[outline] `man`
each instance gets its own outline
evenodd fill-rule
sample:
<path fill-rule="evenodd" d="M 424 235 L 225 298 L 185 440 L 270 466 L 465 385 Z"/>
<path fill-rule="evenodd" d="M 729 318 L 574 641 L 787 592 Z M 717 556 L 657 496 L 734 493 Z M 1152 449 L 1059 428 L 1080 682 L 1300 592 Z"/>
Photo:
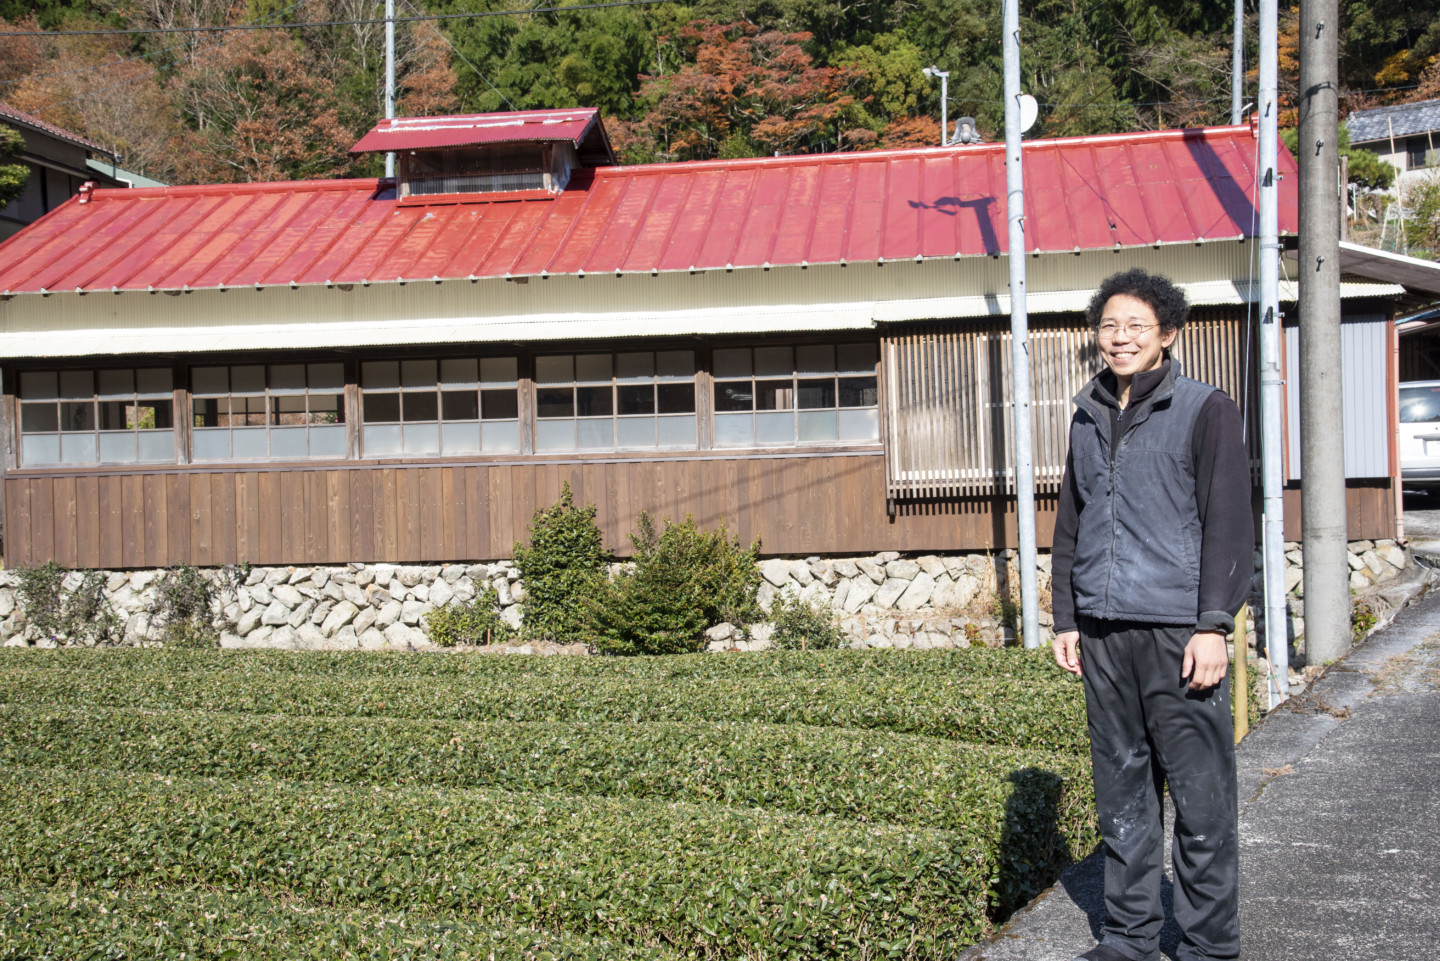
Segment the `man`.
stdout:
<path fill-rule="evenodd" d="M 1104 840 L 1106 920 L 1099 945 L 1079 957 L 1085 961 L 1150 961 L 1160 956 L 1164 784 L 1175 804 L 1173 911 L 1184 935 L 1177 955 L 1185 961 L 1238 958 L 1236 782 L 1226 640 L 1250 586 L 1254 539 L 1249 468 L 1239 409 L 1223 392 L 1184 376 L 1168 353 L 1187 317 L 1186 297 L 1170 281 L 1136 269 L 1106 279 L 1086 310 L 1105 369 L 1078 394 L 1053 542 L 1054 654 L 1060 667 L 1083 677 L 1100 829 Z"/>

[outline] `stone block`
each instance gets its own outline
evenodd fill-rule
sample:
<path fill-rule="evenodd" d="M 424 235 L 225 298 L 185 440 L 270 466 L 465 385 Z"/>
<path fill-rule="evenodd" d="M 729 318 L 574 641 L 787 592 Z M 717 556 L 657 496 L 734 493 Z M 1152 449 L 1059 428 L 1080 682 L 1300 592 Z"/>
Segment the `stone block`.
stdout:
<path fill-rule="evenodd" d="M 1368 588 L 1372 582 L 1369 574 L 1367 570 L 1362 569 L 1352 571 L 1350 577 L 1350 587 L 1352 591 L 1359 591 Z"/>
<path fill-rule="evenodd" d="M 398 569 L 395 576 L 404 587 L 408 588 L 412 588 L 420 584 L 422 579 L 422 568 L 411 566 L 406 566 Z"/>
<path fill-rule="evenodd" d="M 889 637 L 876 633 L 871 635 L 865 640 L 866 647 L 877 649 L 888 649 L 894 646 L 892 641 Z"/>
<path fill-rule="evenodd" d="M 360 648 L 358 636 L 352 625 L 345 625 L 329 640 L 329 646 L 336 649 L 351 650 Z"/>
<path fill-rule="evenodd" d="M 446 605 L 454 598 L 455 594 L 449 583 L 442 578 L 437 578 L 429 590 L 428 600 L 433 607 L 437 609 Z"/>
<path fill-rule="evenodd" d="M 517 580 L 509 584 L 510 595 L 513 603 L 522 603 L 527 596 L 527 592 L 522 582 Z"/>
<path fill-rule="evenodd" d="M 311 622 L 318 625 L 322 623 L 334 606 L 334 602 L 327 599 L 316 606 L 310 617 Z"/>
<path fill-rule="evenodd" d="M 357 615 L 360 608 L 346 599 L 338 603 L 328 614 L 320 628 L 323 635 L 327 637 L 334 635 L 338 630 L 351 622 Z"/>
<path fill-rule="evenodd" d="M 252 606 L 250 610 L 242 614 L 235 626 L 235 634 L 241 637 L 247 636 L 260 626 L 263 613 L 261 608 Z"/>
<path fill-rule="evenodd" d="M 394 565 L 380 564 L 375 566 L 370 570 L 374 578 L 374 583 L 383 588 L 389 588 L 395 573 L 396 569 Z"/>
<path fill-rule="evenodd" d="M 859 569 L 854 561 L 845 559 L 832 562 L 831 568 L 840 578 L 855 578 L 859 573 Z"/>
<path fill-rule="evenodd" d="M 276 627 L 269 637 L 267 646 L 280 649 L 298 649 L 299 645 L 295 630 L 287 626 Z"/>
<path fill-rule="evenodd" d="M 394 623 L 384 630 L 384 634 L 387 644 L 393 647 L 403 648 L 416 647 L 429 643 L 426 637 L 421 631 L 403 623 Z"/>
<path fill-rule="evenodd" d="M 267 573 L 263 568 L 252 568 L 246 578 L 245 582 L 245 586 L 250 587 L 261 585 Z"/>
<path fill-rule="evenodd" d="M 1292 567 L 1288 567 L 1285 572 L 1285 589 L 1287 593 L 1295 590 L 1303 584 L 1303 570 Z"/>
<path fill-rule="evenodd" d="M 452 564 L 443 566 L 440 573 L 440 578 L 446 583 L 452 585 L 456 583 L 465 573 L 465 566 Z"/>
<path fill-rule="evenodd" d="M 376 608 L 367 605 L 359 609 L 350 625 L 358 636 L 362 634 L 377 622 L 378 612 Z"/>
<path fill-rule="evenodd" d="M 430 589 L 428 585 L 421 583 L 410 587 L 407 591 L 407 596 L 421 602 L 428 602 Z"/>
<path fill-rule="evenodd" d="M 264 582 L 265 586 L 273 591 L 275 587 L 288 581 L 290 571 L 286 568 L 272 568 L 267 571 L 264 578 Z"/>
<path fill-rule="evenodd" d="M 391 600 L 379 608 L 374 626 L 382 631 L 399 620 L 403 612 L 403 605 L 400 601 Z"/>
<path fill-rule="evenodd" d="M 303 603 L 296 607 L 287 620 L 287 624 L 292 627 L 297 629 L 309 621 L 315 610 L 315 602 L 307 598 Z"/>
<path fill-rule="evenodd" d="M 326 636 L 320 627 L 306 622 L 296 630 L 296 648 L 307 650 L 319 650 L 327 647 Z"/>
<path fill-rule="evenodd" d="M 879 589 L 879 585 L 868 577 L 862 578 L 858 577 L 848 582 L 849 588 L 842 606 L 845 611 L 852 614 L 858 611 L 873 598 Z"/>
<path fill-rule="evenodd" d="M 878 564 L 869 560 L 862 559 L 855 562 L 858 569 L 877 585 L 884 582 L 886 575 L 884 569 Z"/>
<path fill-rule="evenodd" d="M 930 599 L 936 587 L 936 583 L 932 576 L 921 570 L 911 582 L 895 603 L 897 608 L 901 610 L 913 611 L 925 605 Z"/>
<path fill-rule="evenodd" d="M 275 601 L 282 604 L 289 609 L 293 610 L 303 602 L 304 597 L 298 590 L 288 584 L 281 584 L 272 588 L 271 592 Z"/>
<path fill-rule="evenodd" d="M 832 597 L 831 602 L 837 609 L 843 609 L 851 587 L 851 580 L 845 580 L 837 579 Z"/>
<path fill-rule="evenodd" d="M 120 572 L 111 572 L 106 579 L 105 588 L 108 593 L 114 593 L 129 582 L 129 576 Z"/>
<path fill-rule="evenodd" d="M 261 621 L 262 625 L 278 627 L 287 623 L 290 615 L 290 609 L 278 601 L 272 601 L 262 615 Z"/>
<path fill-rule="evenodd" d="M 359 645 L 362 649 L 377 649 L 386 645 L 386 637 L 380 630 L 373 628 L 358 633 L 357 638 Z"/>
<path fill-rule="evenodd" d="M 1392 573 L 1372 548 L 1362 554 L 1362 560 L 1374 578 L 1378 580 Z"/>
<path fill-rule="evenodd" d="M 874 559 L 877 564 L 884 565 L 896 560 L 900 559 L 901 555 L 896 551 L 885 551 L 874 555 Z"/>
<path fill-rule="evenodd" d="M 882 609 L 890 609 L 908 589 L 911 583 L 908 579 L 891 578 L 881 585 L 872 602 Z"/>
<path fill-rule="evenodd" d="M 897 560 L 888 562 L 885 566 L 885 572 L 889 578 L 909 581 L 914 579 L 921 571 L 921 567 L 917 562 L 909 560 Z"/>
<path fill-rule="evenodd" d="M 502 610 L 501 615 L 502 620 L 513 630 L 518 630 L 521 626 L 523 619 L 523 605 L 518 604 L 514 604 Z"/>
<path fill-rule="evenodd" d="M 290 573 L 288 580 L 288 584 L 293 585 L 297 585 L 303 582 L 311 579 L 313 572 L 310 568 L 301 567 L 296 569 Z"/>
<path fill-rule="evenodd" d="M 756 591 L 756 604 L 764 611 L 769 611 L 776 597 L 776 589 L 767 581 L 762 581 Z"/>
<path fill-rule="evenodd" d="M 399 621 L 408 626 L 415 626 L 419 624 L 422 617 L 426 610 L 426 605 L 414 599 L 403 602 Z"/>
<path fill-rule="evenodd" d="M 137 593 L 144 591 L 156 578 L 156 572 L 152 571 L 136 571 L 131 574 L 129 578 L 130 588 Z"/>
<path fill-rule="evenodd" d="M 317 589 L 322 589 L 328 584 L 331 579 L 332 575 L 329 570 L 322 568 L 317 568 L 312 572 L 310 580 L 313 586 Z"/>
<path fill-rule="evenodd" d="M 792 561 L 788 564 L 790 575 L 794 581 L 803 587 L 807 587 L 815 580 L 814 576 L 810 570 L 809 564 L 804 561 Z"/>
<path fill-rule="evenodd" d="M 981 590 L 981 581 L 971 573 L 964 573 L 957 577 L 951 593 L 951 606 L 958 609 L 962 609 L 971 603 L 975 596 Z"/>
<path fill-rule="evenodd" d="M 360 587 L 354 584 L 346 584 L 341 586 L 341 597 L 336 599 L 352 604 L 358 608 L 365 606 L 370 602 L 364 590 Z"/>
<path fill-rule="evenodd" d="M 712 642 L 719 642 L 727 640 L 735 636 L 736 632 L 734 626 L 728 623 L 722 623 L 708 628 L 704 633 L 705 638 Z"/>
<path fill-rule="evenodd" d="M 1364 568 L 1365 564 L 1361 556 L 1353 553 L 1347 553 L 1347 562 L 1352 571 L 1357 571 Z"/>
<path fill-rule="evenodd" d="M 943 561 L 938 556 L 932 555 L 926 555 L 917 559 L 916 562 L 923 571 L 938 581 L 938 579 L 946 574 L 946 568 Z"/>
<path fill-rule="evenodd" d="M 775 587 L 783 587 L 790 579 L 790 567 L 784 560 L 777 558 L 772 558 L 763 562 L 760 566 L 760 573 L 765 580 Z"/>
<path fill-rule="evenodd" d="M 355 572 L 354 573 L 352 583 L 363 589 L 373 583 L 375 579 L 375 575 L 373 569 L 367 567 Z"/>
<path fill-rule="evenodd" d="M 1350 542 L 1349 541 L 1348 548 L 1352 553 L 1360 554 L 1373 549 L 1375 545 L 1373 541 L 1369 540 L 1359 540 Z M 1287 545 L 1287 551 L 1290 545 Z"/>

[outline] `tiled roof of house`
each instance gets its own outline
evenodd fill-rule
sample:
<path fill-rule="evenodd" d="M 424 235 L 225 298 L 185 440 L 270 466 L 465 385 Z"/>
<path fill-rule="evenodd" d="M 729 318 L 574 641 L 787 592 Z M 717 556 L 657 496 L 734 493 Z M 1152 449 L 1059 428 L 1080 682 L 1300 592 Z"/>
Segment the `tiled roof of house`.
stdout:
<path fill-rule="evenodd" d="M 1440 99 L 1352 112 L 1346 120 L 1352 144 L 1385 140 L 1392 136 L 1400 137 L 1440 130 Z"/>
<path fill-rule="evenodd" d="M 0 246 L 0 291 L 154 290 L 598 273 L 623 273 L 992 256 L 1007 250 L 1004 144 L 583 169 L 556 198 L 447 200 L 443 195 L 397 202 L 392 183 L 373 179 L 105 190 L 69 201 Z M 1243 126 L 1030 141 L 1025 147 L 1026 251 L 1063 252 L 1225 240 L 1256 236 L 1256 136 Z M 1281 147 L 1281 232 L 1294 233 L 1297 217 L 1295 162 Z"/>
<path fill-rule="evenodd" d="M 0 121 L 8 121 L 29 127 L 70 143 L 111 156 L 113 151 L 33 115 L 0 102 Z"/>

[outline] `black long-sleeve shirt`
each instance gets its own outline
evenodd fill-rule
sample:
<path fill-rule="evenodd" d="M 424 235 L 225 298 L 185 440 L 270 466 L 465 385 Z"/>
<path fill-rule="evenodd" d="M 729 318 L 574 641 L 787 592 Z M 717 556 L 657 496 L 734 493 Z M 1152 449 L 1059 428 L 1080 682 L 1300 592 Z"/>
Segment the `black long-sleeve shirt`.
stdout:
<path fill-rule="evenodd" d="M 1249 460 L 1243 439 L 1243 420 L 1237 405 L 1218 389 L 1203 404 L 1192 432 L 1191 445 L 1195 471 L 1197 508 L 1202 527 L 1202 538 L 1196 630 L 1213 630 L 1228 633 L 1234 628 L 1234 617 L 1248 594 L 1253 574 L 1254 528 Z M 1052 545 L 1052 611 L 1056 633 L 1077 629 L 1071 574 L 1081 505 L 1069 453 L 1060 495 Z M 1132 409 L 1155 389 L 1167 375 L 1171 361 L 1167 357 L 1157 369 L 1135 375 L 1126 409 Z M 1112 457 L 1126 426 L 1118 403 L 1111 406 L 1111 431 Z M 1101 373 L 1101 386 L 1113 402 L 1118 385 L 1112 372 Z"/>

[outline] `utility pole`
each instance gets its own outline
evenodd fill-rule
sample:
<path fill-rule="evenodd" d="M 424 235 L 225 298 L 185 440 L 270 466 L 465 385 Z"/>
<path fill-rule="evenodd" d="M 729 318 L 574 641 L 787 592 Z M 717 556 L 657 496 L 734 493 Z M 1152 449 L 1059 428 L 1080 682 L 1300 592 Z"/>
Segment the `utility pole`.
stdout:
<path fill-rule="evenodd" d="M 1278 21 L 1277 0 L 1260 0 L 1259 33 L 1258 149 L 1259 173 L 1259 232 L 1258 269 L 1260 278 L 1263 538 L 1265 626 L 1271 675 L 1267 683 L 1269 707 L 1273 708 L 1289 696 L 1288 617 L 1284 579 L 1284 530 L 1282 460 L 1283 416 L 1281 400 L 1280 336 L 1281 332 L 1278 293 L 1280 246 L 1278 231 Z"/>
<path fill-rule="evenodd" d="M 940 147 L 948 144 L 948 81 L 949 72 L 940 70 L 937 66 L 923 68 L 922 73 L 928 77 L 939 77 L 942 85 L 941 96 L 941 112 Z"/>
<path fill-rule="evenodd" d="M 1037 561 L 1030 389 L 1030 376 L 1026 282 L 1019 30 L 1018 0 L 1004 0 L 1003 23 L 1003 44 L 1009 280 L 1010 290 L 1017 530 L 1019 540 L 1023 644 L 1028 648 L 1039 648 Z"/>
<path fill-rule="evenodd" d="M 385 7 L 385 119 L 393 119 L 395 115 L 395 36 L 394 27 L 395 7 L 394 0 L 386 0 Z M 395 154 L 387 151 L 385 163 L 385 176 L 392 179 L 395 174 Z"/>
<path fill-rule="evenodd" d="M 1299 393 L 1302 484 L 1303 574 L 1307 663 L 1319 664 L 1341 657 L 1350 648 L 1350 626 L 1341 373 L 1340 234 L 1338 127 L 1338 0 L 1300 0 L 1299 193 Z"/>
<path fill-rule="evenodd" d="M 1244 0 L 1234 0 L 1234 14 L 1232 52 L 1231 114 L 1230 123 L 1235 126 L 1242 122 L 1241 116 L 1243 99 L 1244 61 L 1243 51 L 1244 33 Z"/>

